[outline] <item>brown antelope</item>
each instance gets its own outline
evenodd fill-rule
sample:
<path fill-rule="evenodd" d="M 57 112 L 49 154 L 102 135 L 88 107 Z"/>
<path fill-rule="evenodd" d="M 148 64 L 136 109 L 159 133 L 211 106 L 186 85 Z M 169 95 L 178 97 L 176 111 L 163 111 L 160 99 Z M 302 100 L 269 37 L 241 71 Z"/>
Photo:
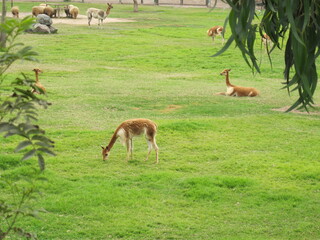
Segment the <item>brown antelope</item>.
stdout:
<path fill-rule="evenodd" d="M 227 92 L 216 93 L 219 95 L 234 96 L 239 97 L 245 96 L 254 97 L 258 95 L 260 95 L 259 94 L 258 90 L 252 87 L 243 87 L 232 85 L 229 80 L 229 71 L 231 71 L 231 69 L 225 69 L 219 74 L 226 76 L 226 78 Z"/>
<path fill-rule="evenodd" d="M 41 72 L 43 71 L 37 68 L 33 69 L 33 70 L 35 73 L 36 81 L 34 85 L 39 88 L 43 90 L 43 93 L 46 93 L 46 89 L 45 88 L 39 81 L 39 73 L 43 73 Z M 35 89 L 33 89 L 32 92 L 35 93 L 41 94 L 41 92 L 39 92 Z"/>
<path fill-rule="evenodd" d="M 264 33 L 261 39 L 266 49 L 267 47 L 267 45 L 269 45 L 271 41 L 271 38 L 265 33 Z"/>
<path fill-rule="evenodd" d="M 157 130 L 157 125 L 152 121 L 148 119 L 131 119 L 123 122 L 118 126 L 113 135 L 109 143 L 106 147 L 101 146 L 102 148 L 102 152 L 103 160 L 107 160 L 109 153 L 117 139 L 120 138 L 121 143 L 126 146 L 127 150 L 127 162 L 130 156 L 132 160 L 133 145 L 132 140 L 133 137 L 142 135 L 144 134 L 146 138 L 148 146 L 148 153 L 145 161 L 147 161 L 151 151 L 153 147 L 156 153 L 156 163 L 159 163 L 158 156 L 158 147 L 156 143 L 156 139 L 155 138 Z"/>
<path fill-rule="evenodd" d="M 88 22 L 89 27 L 92 19 L 93 18 L 99 19 L 98 20 L 98 25 L 102 25 L 104 19 L 110 14 L 110 10 L 113 8 L 112 4 L 107 3 L 108 6 L 106 11 L 100 9 L 94 8 L 89 8 L 86 13 L 87 14 Z"/>
<path fill-rule="evenodd" d="M 208 36 L 212 37 L 213 42 L 215 40 L 213 39 L 217 36 L 221 36 L 223 40 L 223 44 L 224 42 L 224 38 L 222 34 L 224 28 L 221 26 L 215 26 L 213 27 L 208 30 L 207 31 Z"/>

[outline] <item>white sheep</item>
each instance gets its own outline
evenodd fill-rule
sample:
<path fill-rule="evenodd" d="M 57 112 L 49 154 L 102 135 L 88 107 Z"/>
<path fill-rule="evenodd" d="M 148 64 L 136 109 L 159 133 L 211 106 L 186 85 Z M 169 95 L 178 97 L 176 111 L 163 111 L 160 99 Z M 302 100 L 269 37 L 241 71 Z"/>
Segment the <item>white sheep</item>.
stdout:
<path fill-rule="evenodd" d="M 100 9 L 94 8 L 89 8 L 86 13 L 87 13 L 88 20 L 88 24 L 90 27 L 90 23 L 92 19 L 93 18 L 99 19 L 98 20 L 98 25 L 102 24 L 104 19 L 109 15 L 110 11 L 113 7 L 112 8 L 112 4 L 107 3 L 108 7 L 106 11 Z"/>
<path fill-rule="evenodd" d="M 79 8 L 75 6 L 71 5 L 69 5 L 69 9 L 70 17 L 74 19 L 76 19 L 79 13 Z"/>
<path fill-rule="evenodd" d="M 55 9 L 50 6 L 46 6 L 43 11 L 43 13 L 47 15 L 51 18 L 56 15 L 56 9 Z"/>
<path fill-rule="evenodd" d="M 32 15 L 36 17 L 37 15 L 45 13 L 44 12 L 45 6 L 36 6 L 32 7 Z"/>

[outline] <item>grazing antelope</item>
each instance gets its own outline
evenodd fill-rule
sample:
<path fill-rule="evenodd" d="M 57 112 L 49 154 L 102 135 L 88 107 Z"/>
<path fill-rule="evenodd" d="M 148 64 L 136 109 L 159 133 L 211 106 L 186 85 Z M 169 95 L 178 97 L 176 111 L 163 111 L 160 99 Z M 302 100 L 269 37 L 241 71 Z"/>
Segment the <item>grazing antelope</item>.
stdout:
<path fill-rule="evenodd" d="M 45 88 L 39 81 L 39 73 L 43 73 L 41 72 L 43 71 L 37 68 L 33 69 L 33 70 L 35 73 L 36 81 L 34 85 L 39 88 L 42 89 L 43 92 L 44 93 L 46 93 L 46 89 Z M 39 92 L 35 89 L 33 89 L 32 92 L 35 93 L 41 94 L 42 92 Z"/>
<path fill-rule="evenodd" d="M 98 20 L 98 25 L 102 24 L 104 19 L 110 14 L 110 10 L 113 8 L 112 4 L 107 3 L 108 7 L 106 11 L 100 9 L 94 8 L 89 8 L 86 13 L 88 18 L 88 24 L 90 27 L 90 23 L 92 19 L 93 18 L 99 19 Z"/>
<path fill-rule="evenodd" d="M 126 146 L 127 150 L 127 162 L 130 156 L 132 160 L 133 145 L 132 140 L 133 137 L 138 136 L 144 134 L 146 138 L 148 146 L 148 153 L 146 158 L 146 162 L 148 160 L 152 147 L 156 153 L 156 163 L 159 163 L 158 156 L 158 147 L 156 143 L 156 139 L 155 138 L 157 130 L 157 125 L 152 121 L 148 119 L 131 119 L 123 122 L 118 126 L 113 135 L 109 143 L 106 147 L 101 146 L 102 148 L 102 152 L 103 160 L 107 160 L 109 153 L 117 139 L 120 138 L 121 143 Z"/>
<path fill-rule="evenodd" d="M 224 42 L 224 36 L 222 34 L 224 28 L 221 26 L 215 26 L 213 27 L 208 30 L 207 31 L 208 36 L 212 37 L 213 42 L 215 40 L 213 39 L 217 36 L 221 36 L 223 40 L 223 44 Z"/>
<path fill-rule="evenodd" d="M 240 97 L 245 96 L 254 97 L 258 95 L 260 95 L 259 94 L 258 90 L 252 87 L 243 87 L 232 85 L 229 80 L 229 71 L 231 71 L 231 69 L 225 69 L 219 74 L 226 76 L 226 78 L 227 92 L 218 93 L 215 95 L 220 95 L 233 96 Z"/>

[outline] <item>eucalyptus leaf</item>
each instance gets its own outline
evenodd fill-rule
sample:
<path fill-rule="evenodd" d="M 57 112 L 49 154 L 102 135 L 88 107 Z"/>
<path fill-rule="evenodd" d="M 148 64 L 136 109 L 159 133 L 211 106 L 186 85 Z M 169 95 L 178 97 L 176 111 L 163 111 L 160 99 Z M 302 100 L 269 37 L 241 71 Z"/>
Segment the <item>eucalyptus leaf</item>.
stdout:
<path fill-rule="evenodd" d="M 289 88 L 294 91 L 298 91 L 299 97 L 289 109 L 290 110 L 301 106 L 305 108 L 313 103 L 313 95 L 316 89 L 318 80 L 316 60 L 320 54 L 320 6 L 319 1 L 302 0 L 298 1 L 294 0 L 265 0 L 265 9 L 262 19 L 257 19 L 255 12 L 255 0 L 241 1 L 223 0 L 231 6 L 231 10 L 227 19 L 231 30 L 231 35 L 226 45 L 213 56 L 217 56 L 226 51 L 231 45 L 233 40 L 241 52 L 244 60 L 252 70 L 260 71 L 257 58 L 255 56 L 255 51 L 254 44 L 256 40 L 255 34 L 257 32 L 262 36 L 264 32 L 269 36 L 274 44 L 271 51 L 267 50 L 269 60 L 272 68 L 272 51 L 277 47 L 281 49 L 286 39 L 284 55 L 285 62 L 284 69 L 284 76 L 286 87 L 290 93 Z M 258 32 L 253 30 L 257 21 L 259 21 L 258 26 Z"/>

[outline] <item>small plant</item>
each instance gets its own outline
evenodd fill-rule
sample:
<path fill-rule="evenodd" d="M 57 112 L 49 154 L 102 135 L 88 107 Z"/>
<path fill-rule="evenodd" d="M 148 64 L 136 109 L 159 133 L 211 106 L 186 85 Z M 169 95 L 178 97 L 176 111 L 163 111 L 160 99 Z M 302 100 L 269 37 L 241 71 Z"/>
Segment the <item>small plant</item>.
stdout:
<path fill-rule="evenodd" d="M 40 170 L 44 170 L 45 168 L 43 153 L 54 154 L 50 149 L 54 147 L 53 142 L 45 136 L 45 131 L 35 124 L 37 120 L 38 107 L 48 107 L 49 103 L 35 94 L 35 92 L 44 93 L 43 90 L 37 87 L 34 80 L 30 79 L 22 72 L 22 77 L 12 78 L 4 74 L 7 70 L 15 61 L 20 60 L 36 61 L 35 57 L 37 53 L 32 51 L 31 47 L 26 46 L 22 43 L 16 43 L 16 38 L 27 29 L 28 29 L 33 22 L 32 18 L 28 17 L 21 20 L 13 19 L 9 19 L 0 25 L 0 31 L 5 37 L 5 42 L 0 48 L 0 132 L 6 137 L 17 135 L 25 139 L 18 144 L 14 151 L 17 152 L 23 150 L 27 150 L 23 155 L 22 160 L 26 160 L 34 156 L 37 156 Z M 0 239 L 3 239 L 13 234 L 17 234 L 28 239 L 37 239 L 36 235 L 28 232 L 21 228 L 17 227 L 17 221 L 20 216 L 24 217 L 29 216 L 36 217 L 38 212 L 27 204 L 33 199 L 36 192 L 35 184 L 19 186 L 17 182 L 4 181 L 3 187 L 9 187 L 11 193 L 4 199 L 0 198 Z M 0 176 L 3 179 L 8 179 L 8 175 Z M 27 180 L 30 182 L 31 177 Z"/>
<path fill-rule="evenodd" d="M 9 203 L 8 199 L 4 200 L 0 198 L 0 240 L 4 239 L 8 236 L 13 234 L 18 235 L 27 239 L 38 239 L 36 235 L 32 233 L 28 232 L 21 228 L 16 226 L 17 222 L 19 216 L 26 217 L 32 217 L 37 218 L 39 212 L 46 211 L 42 209 L 38 210 L 33 209 L 29 204 L 35 198 L 35 194 L 38 193 L 34 184 L 27 179 L 27 185 L 23 184 L 24 185 L 20 186 L 16 183 L 6 182 L 3 183 L 10 187 L 12 200 L 11 198 Z"/>
<path fill-rule="evenodd" d="M 22 77 L 18 77 L 11 81 L 9 77 L 4 75 L 5 71 L 17 60 L 23 60 L 36 61 L 35 57 L 37 53 L 31 50 L 31 47 L 25 46 L 21 43 L 15 43 L 16 38 L 33 23 L 33 18 L 26 18 L 20 21 L 15 19 L 11 19 L 0 25 L 0 31 L 6 33 L 6 46 L 0 49 L 0 84 L 1 88 L 0 93 L 0 133 L 4 133 L 4 137 L 17 135 L 25 139 L 19 143 L 15 150 L 15 153 L 28 148 L 28 150 L 23 156 L 21 160 L 26 160 L 34 156 L 37 156 L 40 169 L 44 171 L 45 167 L 43 153 L 54 154 L 50 149 L 54 147 L 53 142 L 45 136 L 45 131 L 35 124 L 37 120 L 37 106 L 47 108 L 49 103 L 34 93 L 37 92 L 44 93 L 43 90 L 37 87 L 33 79 L 29 79 L 26 75 L 22 73 Z"/>

